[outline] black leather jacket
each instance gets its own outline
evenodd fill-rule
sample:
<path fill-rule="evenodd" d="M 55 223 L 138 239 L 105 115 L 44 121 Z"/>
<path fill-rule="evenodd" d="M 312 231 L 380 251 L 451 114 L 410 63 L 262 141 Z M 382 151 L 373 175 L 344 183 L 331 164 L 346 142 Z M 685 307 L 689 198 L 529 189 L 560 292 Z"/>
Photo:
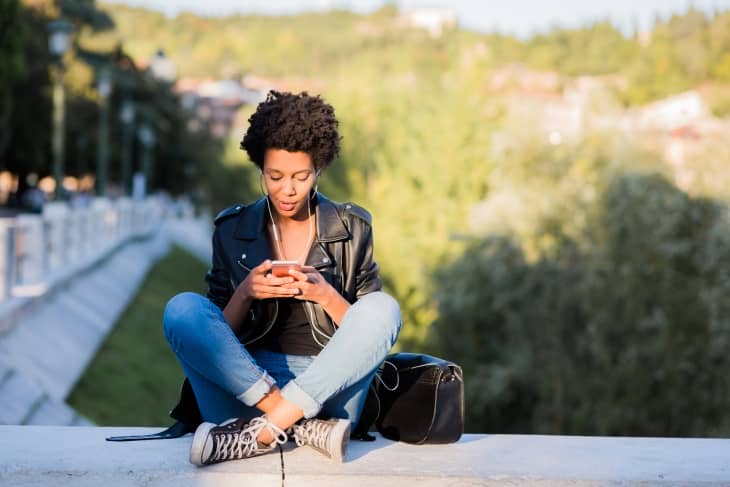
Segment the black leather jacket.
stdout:
<path fill-rule="evenodd" d="M 317 226 L 316 238 L 306 259 L 306 264 L 315 267 L 322 275 L 348 302 L 353 303 L 361 296 L 381 289 L 382 285 L 379 277 L 377 264 L 373 260 L 371 221 L 368 211 L 351 203 L 337 204 L 318 193 L 313 197 Z M 236 205 L 221 212 L 215 219 L 212 266 L 206 276 L 208 287 L 207 297 L 223 310 L 236 289 L 252 269 L 267 259 L 272 259 L 272 246 L 266 226 L 267 217 L 265 197 L 248 206 Z M 277 300 L 253 301 L 239 337 L 242 343 L 249 344 L 263 337 L 272 327 L 278 311 Z M 304 301 L 310 323 L 323 346 L 335 332 L 335 325 L 318 303 Z"/>
<path fill-rule="evenodd" d="M 373 259 L 373 245 L 370 213 L 353 203 L 339 204 L 316 192 L 312 200 L 316 217 L 317 230 L 314 242 L 306 259 L 306 264 L 315 267 L 322 275 L 348 302 L 353 303 L 362 296 L 382 288 L 378 266 Z M 206 276 L 208 287 L 207 297 L 223 310 L 237 287 L 254 267 L 273 256 L 272 245 L 266 226 L 266 197 L 249 205 L 235 205 L 225 209 L 216 216 L 213 243 L 212 265 Z M 278 309 L 277 300 L 254 300 L 238 337 L 242 343 L 249 344 L 263 337 L 273 326 Z M 333 322 L 320 305 L 312 302 L 304 302 L 308 317 L 319 343 L 323 347 L 336 330 Z M 186 379 L 180 401 L 171 413 L 172 417 L 182 421 L 192 431 L 200 422 L 200 416 L 191 387 Z"/>

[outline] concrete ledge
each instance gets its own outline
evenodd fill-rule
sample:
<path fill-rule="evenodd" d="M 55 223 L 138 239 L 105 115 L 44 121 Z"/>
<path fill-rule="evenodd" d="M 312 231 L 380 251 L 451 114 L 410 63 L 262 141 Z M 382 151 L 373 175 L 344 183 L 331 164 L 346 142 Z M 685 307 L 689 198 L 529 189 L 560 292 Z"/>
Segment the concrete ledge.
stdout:
<path fill-rule="evenodd" d="M 310 448 L 295 448 L 291 443 L 282 451 L 250 459 L 197 468 L 187 462 L 191 435 L 178 439 L 120 443 L 105 442 L 108 435 L 145 433 L 159 430 L 155 428 L 112 428 L 36 426 L 0 426 L 0 483 L 3 487 L 40 485 L 106 486 L 255 486 L 402 486 L 417 482 L 419 486 L 470 485 L 501 486 L 601 486 L 608 485 L 675 486 L 730 486 L 730 439 L 626 438 L 507 435 L 465 435 L 458 444 L 417 446 L 393 442 L 380 438 L 374 443 L 350 442 L 345 464 L 334 464 Z"/>

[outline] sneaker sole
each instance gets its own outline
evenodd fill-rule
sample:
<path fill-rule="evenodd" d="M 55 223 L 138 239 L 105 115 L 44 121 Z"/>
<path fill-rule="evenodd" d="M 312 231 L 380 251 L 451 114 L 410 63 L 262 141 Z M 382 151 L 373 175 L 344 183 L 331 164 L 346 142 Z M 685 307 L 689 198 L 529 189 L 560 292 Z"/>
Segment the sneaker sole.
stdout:
<path fill-rule="evenodd" d="M 329 451 L 334 453 L 332 460 L 339 463 L 343 463 L 345 454 L 346 447 L 347 447 L 350 435 L 351 424 L 349 420 L 344 419 L 340 419 L 334 427 L 330 435 L 330 446 Z M 339 437 L 343 439 L 338 442 L 336 441 Z"/>
<path fill-rule="evenodd" d="M 189 461 L 193 464 L 199 466 L 204 466 L 203 456 L 205 444 L 211 429 L 217 426 L 217 424 L 205 422 L 198 426 L 194 435 L 191 447 Z"/>

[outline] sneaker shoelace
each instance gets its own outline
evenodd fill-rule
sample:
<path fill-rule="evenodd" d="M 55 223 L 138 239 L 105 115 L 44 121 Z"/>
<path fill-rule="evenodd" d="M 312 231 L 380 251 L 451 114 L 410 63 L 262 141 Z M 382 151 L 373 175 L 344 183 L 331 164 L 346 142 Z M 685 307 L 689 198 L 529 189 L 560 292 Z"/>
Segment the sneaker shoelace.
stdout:
<path fill-rule="evenodd" d="M 250 457 L 258 453 L 263 453 L 272 449 L 278 444 L 284 444 L 287 440 L 287 436 L 285 432 L 262 417 L 253 418 L 242 430 L 227 432 L 223 431 L 216 434 L 216 440 L 215 451 L 212 456 L 213 461 L 221 461 L 244 458 Z M 260 449 L 257 438 L 260 433 L 264 428 L 268 428 L 275 440 L 267 447 Z"/>
<path fill-rule="evenodd" d="M 306 444 L 323 450 L 327 450 L 327 442 L 329 434 L 331 430 L 331 425 L 323 421 L 315 420 L 305 422 L 301 425 L 294 425 L 294 436 L 297 446 L 302 446 Z"/>

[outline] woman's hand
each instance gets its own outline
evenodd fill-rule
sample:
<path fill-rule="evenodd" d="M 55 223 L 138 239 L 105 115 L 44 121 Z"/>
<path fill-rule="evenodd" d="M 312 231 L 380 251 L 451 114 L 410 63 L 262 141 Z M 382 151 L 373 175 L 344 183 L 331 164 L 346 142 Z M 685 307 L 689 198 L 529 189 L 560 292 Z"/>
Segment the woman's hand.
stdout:
<path fill-rule="evenodd" d="M 292 284 L 296 278 L 287 276 L 283 277 L 275 277 L 270 271 L 272 266 L 271 261 L 267 259 L 259 265 L 253 268 L 244 281 L 241 282 L 235 292 L 243 299 L 247 301 L 296 296 L 299 292 L 298 289 L 286 286 Z"/>
<path fill-rule="evenodd" d="M 284 285 L 283 287 L 295 290 L 295 299 L 310 301 L 317 303 L 326 308 L 327 304 L 332 300 L 333 294 L 338 294 L 335 290 L 314 267 L 304 266 L 301 272 L 293 268 L 289 270 L 290 275 L 293 276 L 293 282 Z"/>
<path fill-rule="evenodd" d="M 312 267 L 304 267 L 301 272 L 294 269 L 290 269 L 289 273 L 294 277 L 295 281 L 289 284 L 285 284 L 283 287 L 296 290 L 297 294 L 293 297 L 300 300 L 312 301 L 320 305 L 338 327 L 350 306 L 349 302 L 332 287 L 317 270 Z"/>

